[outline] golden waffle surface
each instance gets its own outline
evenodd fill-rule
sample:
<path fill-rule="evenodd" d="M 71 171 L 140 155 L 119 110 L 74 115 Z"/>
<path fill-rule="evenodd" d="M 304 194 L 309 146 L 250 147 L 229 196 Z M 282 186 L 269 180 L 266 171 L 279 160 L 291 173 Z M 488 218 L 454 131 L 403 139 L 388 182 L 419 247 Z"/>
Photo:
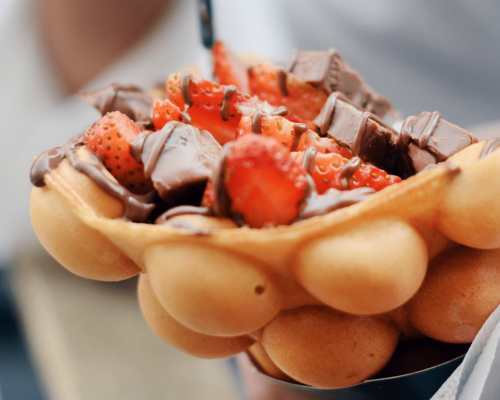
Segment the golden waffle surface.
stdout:
<path fill-rule="evenodd" d="M 361 203 L 295 224 L 271 229 L 237 228 L 231 220 L 195 215 L 175 217 L 195 227 L 214 230 L 209 234 L 169 226 L 133 223 L 122 220 L 123 204 L 102 191 L 86 176 L 75 171 L 66 161 L 45 177 L 46 187 L 33 189 L 31 201 L 32 223 L 42 244 L 64 266 L 78 275 L 97 280 L 121 280 L 141 273 L 138 290 L 141 308 L 148 323 L 157 335 L 172 345 L 194 356 L 209 358 L 225 357 L 249 349 L 267 372 L 288 376 L 302 383 L 325 388 L 346 387 L 373 376 L 387 363 L 399 341 L 422 335 L 450 343 L 470 343 L 485 320 L 500 303 L 500 151 L 479 159 L 484 142 L 469 147 L 449 159 L 447 163 L 384 190 Z"/>

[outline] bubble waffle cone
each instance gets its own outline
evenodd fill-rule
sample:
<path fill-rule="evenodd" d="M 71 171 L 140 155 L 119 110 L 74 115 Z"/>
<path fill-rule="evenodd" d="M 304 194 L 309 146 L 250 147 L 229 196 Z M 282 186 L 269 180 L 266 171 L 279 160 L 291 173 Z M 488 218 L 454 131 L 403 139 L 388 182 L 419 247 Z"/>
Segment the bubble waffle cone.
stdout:
<path fill-rule="evenodd" d="M 464 149 L 436 167 L 388 188 L 357 204 L 286 226 L 269 229 L 238 228 L 231 219 L 198 215 L 185 215 L 174 217 L 180 227 L 132 222 L 119 218 L 123 212 L 123 203 L 107 194 L 85 175 L 75 170 L 66 160 L 44 177 L 46 186 L 33 188 L 31 200 L 32 222 L 40 241 L 59 262 L 76 274 L 97 280 L 119 280 L 142 273 L 139 280 L 139 301 L 146 320 L 159 337 L 189 354 L 207 358 L 225 357 L 241 352 L 258 343 L 277 369 L 294 380 L 322 388 L 345 387 L 363 381 L 380 371 L 391 357 L 399 340 L 420 335 L 451 343 L 471 342 L 485 320 L 500 303 L 500 203 L 496 195 L 500 192 L 500 151 L 480 158 L 484 143 L 477 143 Z M 79 157 L 86 157 L 87 149 L 79 148 Z M 182 223 L 195 228 L 183 230 Z"/>

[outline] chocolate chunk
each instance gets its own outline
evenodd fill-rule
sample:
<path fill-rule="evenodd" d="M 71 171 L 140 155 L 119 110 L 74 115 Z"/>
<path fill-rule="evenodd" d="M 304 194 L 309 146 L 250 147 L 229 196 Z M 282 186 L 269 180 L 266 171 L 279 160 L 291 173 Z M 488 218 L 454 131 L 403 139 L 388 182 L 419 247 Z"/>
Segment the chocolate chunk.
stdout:
<path fill-rule="evenodd" d="M 314 122 L 320 127 L 321 134 L 333 139 L 341 146 L 348 148 L 354 155 L 359 157 L 366 162 L 370 163 L 392 174 L 396 174 L 397 170 L 394 139 L 398 134 L 375 115 L 365 111 L 360 110 L 358 106 L 340 93 L 336 92 L 330 95 L 321 112 Z"/>
<path fill-rule="evenodd" d="M 140 125 L 145 126 L 151 124 L 153 99 L 142 89 L 133 85 L 122 85 L 114 83 L 106 87 L 89 93 L 80 93 L 80 97 L 85 101 L 96 108 L 104 116 L 107 112 L 118 111 L 126 115 Z"/>
<path fill-rule="evenodd" d="M 204 186 L 213 173 L 220 157 L 221 147 L 211 134 L 206 131 L 201 131 L 195 127 L 175 121 L 171 121 L 164 126 L 162 130 L 149 133 L 143 142 L 141 152 L 141 158 L 144 164 L 146 177 L 151 177 L 154 186 L 162 199 L 171 201 L 176 197 L 181 196 L 194 186 Z"/>
<path fill-rule="evenodd" d="M 299 78 L 314 86 L 322 89 L 328 94 L 335 92 L 341 92 L 349 99 L 364 110 L 369 111 L 380 117 L 384 117 L 391 109 L 391 103 L 385 98 L 376 93 L 366 85 L 360 75 L 346 64 L 335 49 L 329 49 L 328 51 L 318 52 L 309 51 L 305 52 L 294 51 L 285 66 L 283 71 L 293 74 Z"/>
<path fill-rule="evenodd" d="M 406 119 L 402 127 L 401 132 L 396 142 L 397 151 L 401 161 L 400 166 L 402 177 L 405 178 L 421 171 L 429 165 L 445 161 L 451 156 L 470 145 L 477 142 L 477 138 L 467 131 L 443 119 L 439 112 L 423 112 L 418 117 L 412 116 Z"/>

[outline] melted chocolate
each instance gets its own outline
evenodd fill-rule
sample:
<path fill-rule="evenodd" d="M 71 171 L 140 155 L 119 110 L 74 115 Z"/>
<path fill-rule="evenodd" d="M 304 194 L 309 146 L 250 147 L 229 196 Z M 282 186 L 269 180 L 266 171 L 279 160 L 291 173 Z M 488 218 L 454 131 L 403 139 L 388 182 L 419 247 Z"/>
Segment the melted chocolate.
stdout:
<path fill-rule="evenodd" d="M 47 151 L 38 156 L 32 166 L 30 173 L 30 179 L 32 184 L 37 187 L 42 187 L 46 185 L 44 180 L 45 176 L 53 170 L 57 168 L 66 157 L 69 151 L 74 150 L 83 145 L 81 138 L 72 141 L 62 146 Z"/>
<path fill-rule="evenodd" d="M 277 78 L 278 86 L 283 96 L 288 96 L 289 92 L 287 86 L 287 72 L 281 69 L 279 69 L 277 74 Z"/>
<path fill-rule="evenodd" d="M 140 125 L 147 125 L 151 124 L 153 100 L 149 94 L 137 86 L 131 85 L 122 85 L 114 83 L 104 88 L 88 93 L 81 93 L 80 97 L 85 101 L 97 109 L 103 116 L 109 112 L 118 111 L 126 115 Z"/>
<path fill-rule="evenodd" d="M 309 130 L 309 128 L 306 124 L 302 123 L 294 123 L 294 137 L 292 145 L 290 151 L 296 151 L 299 145 L 301 137 L 303 133 Z"/>
<path fill-rule="evenodd" d="M 487 140 L 480 154 L 479 158 L 482 158 L 487 156 L 491 154 L 495 151 L 500 147 L 500 138 L 494 138 Z"/>
<path fill-rule="evenodd" d="M 152 148 L 144 161 L 142 153 L 146 141 L 151 134 L 145 135 L 144 142 L 141 147 L 141 158 L 144 163 L 144 174 L 147 178 L 151 178 L 152 173 L 156 166 L 158 162 L 161 153 L 165 145 L 172 134 L 177 127 L 181 125 L 181 122 L 172 121 L 165 125 L 167 127 L 162 129 L 157 134 Z"/>
<path fill-rule="evenodd" d="M 297 217 L 297 221 L 323 215 L 341 208 L 343 208 L 367 199 L 377 192 L 372 188 L 361 188 L 345 191 L 341 191 L 331 188 L 321 195 L 312 195 L 307 198 L 302 209 Z"/>
<path fill-rule="evenodd" d="M 344 165 L 340 174 L 341 183 L 343 191 L 348 189 L 348 179 L 352 177 L 358 169 L 362 162 L 362 160 L 358 157 L 354 157 L 350 160 Z"/>
<path fill-rule="evenodd" d="M 429 139 L 435 132 L 437 128 L 439 122 L 441 118 L 441 114 L 438 112 L 434 112 L 428 116 L 429 118 L 424 128 L 419 136 L 418 143 L 419 149 L 423 149 L 427 147 Z"/>
<path fill-rule="evenodd" d="M 124 213 L 123 218 L 136 222 L 145 222 L 155 206 L 152 202 L 155 196 L 154 191 L 145 195 L 137 195 L 129 191 L 117 182 L 109 179 L 104 172 L 105 168 L 101 161 L 95 155 L 89 154 L 89 161 L 83 161 L 78 157 L 77 150 L 84 143 L 78 139 L 70 142 L 63 146 L 48 151 L 42 154 L 34 163 L 31 172 L 31 180 L 34 185 L 38 187 L 45 187 L 44 176 L 58 167 L 65 158 L 74 169 L 86 175 L 99 187 L 111 196 L 121 201 L 124 206 Z"/>
<path fill-rule="evenodd" d="M 188 72 L 183 72 L 181 76 L 180 85 L 180 90 L 183 101 L 185 106 L 184 111 L 185 113 L 192 105 L 192 99 L 190 89 L 190 84 L 192 79 L 192 75 Z"/>
<path fill-rule="evenodd" d="M 222 105 L 220 109 L 220 115 L 223 121 L 227 121 L 228 120 L 230 103 L 232 96 L 236 93 L 238 89 L 234 86 L 232 85 L 227 85 L 229 86 L 224 86 L 223 93 L 223 101 Z"/>
<path fill-rule="evenodd" d="M 178 220 L 161 220 L 160 217 L 155 221 L 155 224 L 163 225 L 173 227 L 184 229 L 197 236 L 207 236 L 219 229 L 213 229 L 199 228 L 194 226 L 186 221 Z"/>
<path fill-rule="evenodd" d="M 117 182 L 109 179 L 104 173 L 105 167 L 96 156 L 90 154 L 90 162 L 80 160 L 75 150 L 68 152 L 68 160 L 74 169 L 86 175 L 101 189 L 111 196 L 121 201 L 124 206 L 124 211 L 123 218 L 135 222 L 145 222 L 155 207 L 153 203 L 155 195 L 154 191 L 144 195 L 138 195 L 131 192 Z"/>
<path fill-rule="evenodd" d="M 321 195 L 317 194 L 315 183 L 311 176 L 313 170 L 315 158 L 317 153 L 317 149 L 313 147 L 308 147 L 305 152 L 302 164 L 308 173 L 306 175 L 308 186 L 304 197 L 300 204 L 300 211 L 297 217 L 296 222 L 304 220 L 315 216 L 319 216 L 356 203 L 365 200 L 375 193 L 374 188 L 359 188 L 351 190 L 340 191 L 332 188 Z M 346 164 L 343 171 L 348 175 L 352 172 L 351 176 L 356 170 L 361 160 L 356 157 L 359 162 L 354 159 L 351 165 Z"/>
<path fill-rule="evenodd" d="M 202 207 L 182 205 L 172 208 L 161 215 L 155 222 L 155 224 L 160 223 L 174 217 L 182 215 L 198 215 L 209 216 L 213 215 L 212 210 L 207 207 Z"/>
<path fill-rule="evenodd" d="M 286 107 L 282 106 L 281 106 L 277 108 L 270 114 L 273 116 L 284 116 L 290 113 L 288 109 Z"/>
<path fill-rule="evenodd" d="M 145 131 L 140 132 L 138 136 L 134 140 L 131 144 L 130 151 L 131 155 L 139 164 L 143 164 L 142 155 L 142 149 L 144 145 L 144 143 L 146 139 L 152 132 L 147 130 L 143 130 Z"/>
<path fill-rule="evenodd" d="M 225 185 L 225 173 L 227 162 L 227 158 L 232 146 L 232 141 L 224 145 L 222 149 L 221 160 L 214 173 L 213 178 L 214 200 L 212 208 L 215 215 L 221 217 L 231 217 L 231 212 L 232 202 Z"/>
<path fill-rule="evenodd" d="M 305 150 L 302 164 L 308 173 L 308 174 L 312 174 L 316 155 L 318 150 L 314 147 L 310 147 Z"/>
<path fill-rule="evenodd" d="M 252 122 L 251 126 L 252 130 L 253 133 L 260 134 L 261 132 L 261 124 L 262 116 L 266 114 L 264 111 L 258 110 L 256 110 L 252 118 Z"/>

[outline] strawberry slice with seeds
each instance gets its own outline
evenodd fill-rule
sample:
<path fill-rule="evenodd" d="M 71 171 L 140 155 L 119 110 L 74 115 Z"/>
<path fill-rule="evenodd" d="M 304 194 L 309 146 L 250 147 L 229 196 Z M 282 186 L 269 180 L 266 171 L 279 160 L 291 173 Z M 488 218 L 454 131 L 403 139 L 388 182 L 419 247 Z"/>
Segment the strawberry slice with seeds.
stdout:
<path fill-rule="evenodd" d="M 214 63 L 214 74 L 219 84 L 224 85 L 233 85 L 237 87 L 240 92 L 249 93 L 249 86 L 247 70 L 246 66 L 233 54 L 231 53 L 223 42 L 217 41 L 213 46 L 211 50 L 213 55 Z"/>
<path fill-rule="evenodd" d="M 152 122 L 156 130 L 162 129 L 164 125 L 168 122 L 173 121 L 178 121 L 183 122 L 183 114 L 178 107 L 173 104 L 167 99 L 163 101 L 155 99 L 153 106 L 153 113 Z"/>
<path fill-rule="evenodd" d="M 242 117 L 239 124 L 237 132 L 237 137 L 241 136 L 248 133 L 259 131 L 264 137 L 273 137 L 285 147 L 291 151 L 303 151 L 309 147 L 315 147 L 319 153 L 335 153 L 342 154 L 342 156 L 350 159 L 353 155 L 348 149 L 340 147 L 332 139 L 320 137 L 317 133 L 309 129 L 308 126 L 302 123 L 296 123 L 292 122 L 285 117 L 268 115 L 260 112 L 260 114 L 255 114 L 251 117 Z"/>
<path fill-rule="evenodd" d="M 249 68 L 248 72 L 250 89 L 250 93 L 257 96 L 263 101 L 267 101 L 270 105 L 277 106 L 285 106 L 292 113 L 306 120 L 313 120 L 320 112 L 327 99 L 327 95 L 324 91 L 309 84 L 301 80 L 292 74 L 286 73 L 275 66 L 271 64 L 258 64 Z"/>
<path fill-rule="evenodd" d="M 200 129 L 209 131 L 219 143 L 223 144 L 235 139 L 237 127 L 242 115 L 252 113 L 260 107 L 261 103 L 258 98 L 239 92 L 236 87 L 223 85 L 203 79 L 196 79 L 188 73 L 169 75 L 167 82 L 167 90 L 170 101 L 182 111 L 186 112 L 190 115 L 193 125 Z"/>
<path fill-rule="evenodd" d="M 307 185 L 305 169 L 291 157 L 290 152 L 274 139 L 254 134 L 247 134 L 234 141 L 226 158 L 225 185 L 228 194 L 232 202 L 232 212 L 241 214 L 250 227 L 257 228 L 277 226 L 291 223 L 297 216 L 299 209 L 299 202 L 303 199 Z"/>
<path fill-rule="evenodd" d="M 84 133 L 83 140 L 88 150 L 99 155 L 108 171 L 123 185 L 135 193 L 145 193 L 153 189 L 150 180 L 145 178 L 143 165 L 138 163 L 132 156 L 130 152 L 130 146 L 133 140 L 139 135 L 141 128 L 133 121 L 125 115 L 118 111 L 114 111 L 106 114 Z"/>
<path fill-rule="evenodd" d="M 349 190 L 362 187 L 370 187 L 377 191 L 381 190 L 390 185 L 401 182 L 401 178 L 396 176 L 387 174 L 386 172 L 371 165 L 365 164 L 356 156 L 350 160 L 337 153 L 330 153 L 326 154 L 317 152 L 311 174 L 315 183 L 317 192 L 321 194 L 325 193 L 328 189 L 332 188 L 340 190 Z M 302 152 L 292 153 L 292 157 L 298 162 L 302 162 L 304 153 Z"/>

